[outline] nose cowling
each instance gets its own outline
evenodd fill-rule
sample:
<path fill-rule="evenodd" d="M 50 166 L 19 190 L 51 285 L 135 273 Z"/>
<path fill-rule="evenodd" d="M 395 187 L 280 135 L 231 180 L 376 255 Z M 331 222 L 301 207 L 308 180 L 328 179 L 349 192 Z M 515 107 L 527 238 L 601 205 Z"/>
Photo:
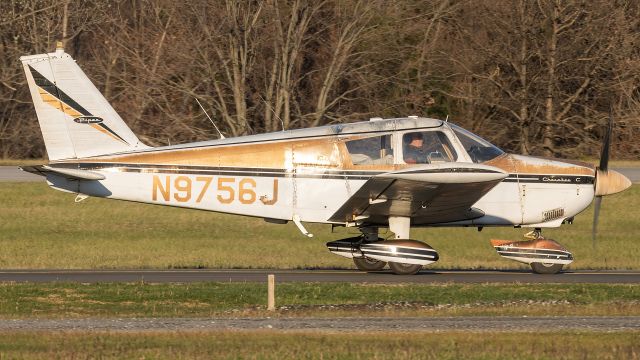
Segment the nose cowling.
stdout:
<path fill-rule="evenodd" d="M 616 171 L 612 170 L 602 170 L 598 169 L 596 175 L 595 196 L 604 196 L 614 194 L 625 190 L 630 187 L 632 183 L 627 177 Z"/>

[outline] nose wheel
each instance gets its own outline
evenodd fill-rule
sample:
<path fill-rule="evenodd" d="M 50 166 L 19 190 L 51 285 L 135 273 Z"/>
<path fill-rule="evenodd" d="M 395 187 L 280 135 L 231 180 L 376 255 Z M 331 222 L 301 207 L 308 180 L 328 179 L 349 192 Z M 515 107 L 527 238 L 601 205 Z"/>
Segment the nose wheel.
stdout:
<path fill-rule="evenodd" d="M 537 274 L 555 274 L 559 273 L 562 269 L 563 268 L 563 264 L 555 264 L 536 262 L 532 262 L 530 266 L 533 272 Z"/>
<path fill-rule="evenodd" d="M 556 274 L 560 272 L 564 265 L 570 264 L 573 260 L 573 255 L 564 247 L 554 240 L 544 238 L 541 233 L 541 229 L 536 229 L 524 236 L 530 240 L 521 241 L 501 240 L 492 239 L 491 243 L 500 256 L 512 260 L 530 265 L 533 272 L 539 274 Z"/>
<path fill-rule="evenodd" d="M 530 266 L 533 272 L 537 274 L 556 274 L 560 272 L 565 264 L 552 263 L 540 262 L 531 262 Z M 526 234 L 525 233 L 525 237 L 533 240 L 542 240 L 546 239 L 542 236 L 542 230 L 539 228 L 537 228 L 532 231 Z"/>

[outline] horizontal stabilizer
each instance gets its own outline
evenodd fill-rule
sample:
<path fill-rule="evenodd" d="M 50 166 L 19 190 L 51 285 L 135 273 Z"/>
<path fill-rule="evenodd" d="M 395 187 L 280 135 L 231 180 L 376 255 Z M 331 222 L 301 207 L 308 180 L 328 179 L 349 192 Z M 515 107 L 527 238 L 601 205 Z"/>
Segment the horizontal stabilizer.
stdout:
<path fill-rule="evenodd" d="M 49 173 L 54 173 L 69 179 L 76 180 L 101 180 L 105 179 L 105 176 L 99 173 L 94 172 L 85 170 L 52 167 L 47 165 L 39 165 L 35 166 L 24 166 L 20 167 L 21 170 L 43 176 L 45 176 Z"/>

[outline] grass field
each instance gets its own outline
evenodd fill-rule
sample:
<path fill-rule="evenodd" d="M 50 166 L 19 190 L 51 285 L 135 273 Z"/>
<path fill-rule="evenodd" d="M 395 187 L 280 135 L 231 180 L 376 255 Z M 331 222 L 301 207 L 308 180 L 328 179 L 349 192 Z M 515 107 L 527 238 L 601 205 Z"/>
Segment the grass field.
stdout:
<path fill-rule="evenodd" d="M 142 283 L 116 284 L 86 284 L 64 283 L 32 284 L 0 284 L 0 318 L 140 317 L 281 316 L 316 316 L 325 317 L 348 316 L 490 316 L 524 316 L 585 316 L 640 316 L 640 285 L 580 284 L 468 284 L 421 285 L 411 284 L 385 285 L 329 283 L 278 283 L 276 294 L 278 312 L 266 312 L 266 284 L 244 283 L 146 284 Z"/>
<path fill-rule="evenodd" d="M 307 226 L 316 236 L 311 239 L 303 237 L 293 224 L 281 225 L 269 224 L 260 219 L 94 198 L 74 204 L 74 195 L 51 190 L 43 183 L 0 183 L 0 268 L 221 268 L 353 268 L 351 260 L 330 254 L 323 243 L 328 241 L 354 235 L 358 230 L 340 229 L 331 234 L 329 225 L 311 225 Z M 640 215 L 640 186 L 634 185 L 624 193 L 608 197 L 603 202 L 597 250 L 591 247 L 591 208 L 578 216 L 574 225 L 565 225 L 558 229 L 545 230 L 546 236 L 557 240 L 573 252 L 576 261 L 569 268 L 616 269 L 640 269 L 640 231 L 637 226 Z M 440 252 L 440 260 L 432 268 L 494 268 L 501 269 L 526 267 L 498 256 L 488 242 L 490 238 L 521 240 L 524 229 L 502 228 L 486 228 L 480 233 L 474 228 L 454 229 L 420 229 L 412 231 L 412 237 L 426 241 Z"/>
<path fill-rule="evenodd" d="M 43 359 L 129 358 L 148 359 L 180 359 L 184 358 L 229 359 L 443 359 L 640 359 L 639 332 L 591 333 L 538 333 L 532 334 L 514 333 L 463 333 L 455 332 L 433 333 L 416 332 L 406 333 L 317 333 L 254 331 L 247 332 L 219 331 L 213 332 L 152 333 L 0 333 L 0 358 Z"/>

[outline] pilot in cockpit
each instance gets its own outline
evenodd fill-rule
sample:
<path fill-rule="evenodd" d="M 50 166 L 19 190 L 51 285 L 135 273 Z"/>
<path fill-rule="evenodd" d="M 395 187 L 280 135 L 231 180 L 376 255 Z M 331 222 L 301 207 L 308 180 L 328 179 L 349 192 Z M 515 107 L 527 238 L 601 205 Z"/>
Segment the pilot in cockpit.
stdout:
<path fill-rule="evenodd" d="M 424 148 L 424 138 L 422 132 L 413 132 L 415 133 L 404 134 L 404 141 L 405 145 L 404 150 L 404 159 L 405 163 L 412 164 L 421 164 L 428 163 L 427 158 L 427 153 Z"/>

